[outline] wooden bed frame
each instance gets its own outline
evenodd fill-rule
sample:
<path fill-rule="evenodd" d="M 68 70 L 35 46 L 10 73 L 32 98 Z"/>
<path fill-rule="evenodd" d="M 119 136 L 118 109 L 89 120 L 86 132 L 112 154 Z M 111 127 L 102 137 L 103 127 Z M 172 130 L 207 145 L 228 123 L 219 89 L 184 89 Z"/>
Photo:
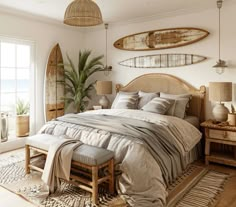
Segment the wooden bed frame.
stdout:
<path fill-rule="evenodd" d="M 149 73 L 151 74 L 146 74 L 138 77 L 133 80 L 123 87 L 121 84 L 117 84 L 116 87 L 116 92 L 123 91 L 129 92 L 133 91 L 137 91 L 141 90 L 145 92 L 162 92 L 172 94 L 183 94 L 188 93 L 192 94 L 192 99 L 190 103 L 190 107 L 188 108 L 187 115 L 197 116 L 198 117 L 200 122 L 205 121 L 205 98 L 206 88 L 205 86 L 201 86 L 199 90 L 184 81 L 174 76 L 167 74 L 153 73 Z"/>

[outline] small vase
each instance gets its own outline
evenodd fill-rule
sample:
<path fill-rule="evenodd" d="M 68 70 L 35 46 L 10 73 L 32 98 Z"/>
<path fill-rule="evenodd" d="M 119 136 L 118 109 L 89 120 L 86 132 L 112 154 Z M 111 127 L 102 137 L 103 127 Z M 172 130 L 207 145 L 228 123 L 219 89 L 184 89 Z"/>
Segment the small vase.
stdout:
<path fill-rule="evenodd" d="M 236 114 L 232 113 L 229 113 L 228 116 L 228 120 L 227 120 L 229 124 L 230 125 L 235 126 L 236 124 Z"/>

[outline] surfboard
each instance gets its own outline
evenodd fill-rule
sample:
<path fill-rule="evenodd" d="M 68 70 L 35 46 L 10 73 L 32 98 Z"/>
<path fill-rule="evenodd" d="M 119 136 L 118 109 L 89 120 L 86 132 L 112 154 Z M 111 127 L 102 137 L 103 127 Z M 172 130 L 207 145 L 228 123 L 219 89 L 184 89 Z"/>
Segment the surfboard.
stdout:
<path fill-rule="evenodd" d="M 120 65 L 128 67 L 139 68 L 162 68 L 177 67 L 195 64 L 203 61 L 207 58 L 206 57 L 198 55 L 190 54 L 158 54 L 154 55 L 149 55 L 136 57 L 132 58 L 119 62 Z"/>
<path fill-rule="evenodd" d="M 121 38 L 114 43 L 114 47 L 115 47 L 122 50 L 139 51 L 150 50 L 157 50 L 162 49 L 173 48 L 188 45 L 196 42 L 201 40 L 209 35 L 209 32 L 205 30 L 197 28 L 169 28 L 167 29 L 156 30 L 139 33 L 134 34 Z"/>
<path fill-rule="evenodd" d="M 48 58 L 45 75 L 45 121 L 49 121 L 57 117 L 64 115 L 64 111 L 65 105 L 64 101 L 62 99 L 65 95 L 65 90 L 63 84 L 59 83 L 58 81 L 64 80 L 64 68 L 60 66 L 59 65 L 59 64 L 63 64 L 63 59 L 61 51 L 59 44 L 56 44 L 52 49 L 48 57 Z"/>

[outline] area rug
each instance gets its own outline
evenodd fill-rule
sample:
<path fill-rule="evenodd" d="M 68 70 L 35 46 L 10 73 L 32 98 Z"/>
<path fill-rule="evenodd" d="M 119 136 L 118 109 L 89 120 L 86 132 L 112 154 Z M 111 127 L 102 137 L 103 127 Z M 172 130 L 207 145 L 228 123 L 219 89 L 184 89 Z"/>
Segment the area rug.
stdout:
<path fill-rule="evenodd" d="M 21 153 L 17 155 L 11 155 L 0 160 L 0 185 L 10 191 L 20 196 L 39 207 L 89 207 L 93 206 L 91 202 L 91 194 L 69 183 L 63 181 L 60 189 L 55 193 L 47 197 L 48 189 L 41 180 L 41 173 L 33 171 L 30 175 L 25 175 L 23 155 Z M 169 186 L 168 191 L 169 195 L 167 201 L 167 207 L 213 207 L 216 203 L 218 197 L 221 191 L 223 191 L 224 185 L 229 175 L 209 170 L 203 167 L 195 165 L 190 165 L 183 174 L 182 176 Z M 99 195 L 99 207 L 126 207 L 130 206 L 120 195 L 110 195 L 106 190 L 106 188 L 100 188 Z"/>

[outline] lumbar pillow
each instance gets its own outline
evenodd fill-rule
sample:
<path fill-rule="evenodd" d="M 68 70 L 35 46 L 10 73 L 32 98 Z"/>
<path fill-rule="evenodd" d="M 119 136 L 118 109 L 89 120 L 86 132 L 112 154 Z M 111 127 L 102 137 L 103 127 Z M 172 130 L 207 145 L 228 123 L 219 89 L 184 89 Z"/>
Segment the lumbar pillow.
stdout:
<path fill-rule="evenodd" d="M 174 100 L 165 99 L 163 98 L 157 97 L 153 99 L 152 100 L 142 107 L 142 110 L 150 112 L 152 112 L 160 114 L 165 114 L 170 107 L 174 102 Z"/>
<path fill-rule="evenodd" d="M 159 92 L 157 93 L 149 93 L 141 91 L 138 92 L 139 98 L 138 109 L 140 109 L 150 101 L 154 98 L 157 97 L 159 97 Z"/>
<path fill-rule="evenodd" d="M 116 96 L 115 100 L 114 100 L 112 105 L 111 108 L 114 109 L 137 109 L 138 100 L 139 96 L 138 97 L 138 92 L 119 92 Z"/>

